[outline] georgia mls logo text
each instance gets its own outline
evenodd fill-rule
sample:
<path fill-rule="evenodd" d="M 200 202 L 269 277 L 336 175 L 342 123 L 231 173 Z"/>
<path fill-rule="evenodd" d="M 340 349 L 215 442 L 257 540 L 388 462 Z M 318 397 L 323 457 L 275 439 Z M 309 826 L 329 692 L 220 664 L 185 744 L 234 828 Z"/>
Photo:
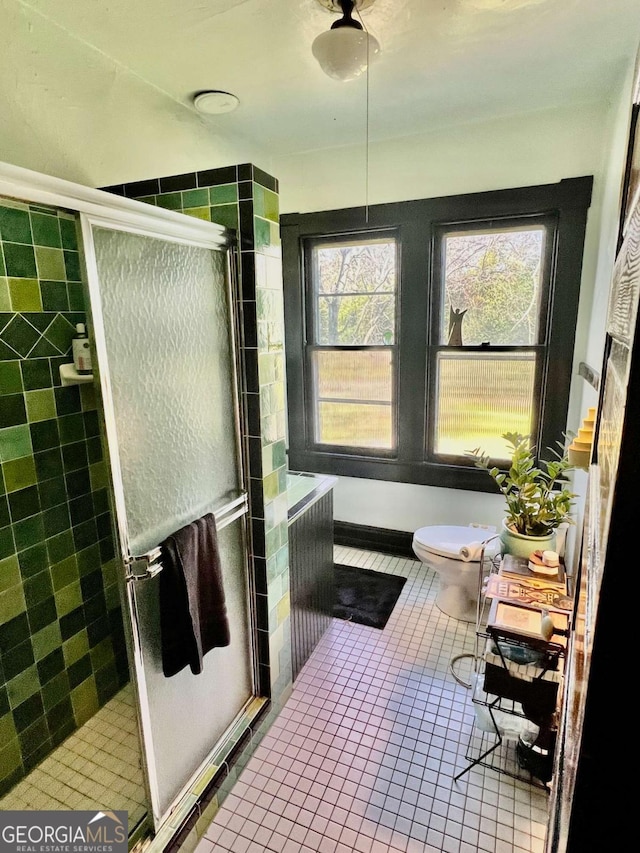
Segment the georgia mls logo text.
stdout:
<path fill-rule="evenodd" d="M 7 811 L 0 814 L 0 853 L 128 853 L 128 816 L 126 811 Z"/>

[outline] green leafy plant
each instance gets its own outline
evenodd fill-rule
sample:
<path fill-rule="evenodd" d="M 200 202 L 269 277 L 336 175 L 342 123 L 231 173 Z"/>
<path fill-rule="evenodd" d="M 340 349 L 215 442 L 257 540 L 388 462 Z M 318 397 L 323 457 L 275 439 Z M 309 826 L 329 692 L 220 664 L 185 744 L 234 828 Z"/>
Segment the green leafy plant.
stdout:
<path fill-rule="evenodd" d="M 568 487 L 566 476 L 574 467 L 569 461 L 565 444 L 557 442 L 558 450 L 550 449 L 556 459 L 540 462 L 540 467 L 536 464 L 535 446 L 531 444 L 529 437 L 518 433 L 504 433 L 502 436 L 511 448 L 511 466 L 507 472 L 491 465 L 490 457 L 479 448 L 464 454 L 474 462 L 476 466 L 487 471 L 497 484 L 506 501 L 506 523 L 515 532 L 528 536 L 544 536 L 553 532 L 563 523 L 574 523 L 570 515 L 576 495 Z"/>

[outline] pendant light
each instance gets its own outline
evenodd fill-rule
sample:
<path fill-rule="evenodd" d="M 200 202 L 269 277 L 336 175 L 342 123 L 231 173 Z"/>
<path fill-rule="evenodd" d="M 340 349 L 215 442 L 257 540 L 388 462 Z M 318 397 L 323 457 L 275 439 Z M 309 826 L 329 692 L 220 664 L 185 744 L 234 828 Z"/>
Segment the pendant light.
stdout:
<path fill-rule="evenodd" d="M 363 74 L 367 69 L 370 62 L 380 52 L 380 46 L 377 40 L 363 29 L 362 24 L 352 18 L 354 9 L 358 10 L 362 7 L 370 5 L 375 0 L 318 0 L 322 5 L 329 9 L 342 11 L 342 17 L 333 23 L 330 30 L 319 35 L 312 44 L 312 52 L 323 70 L 328 76 L 341 81 L 353 80 Z"/>

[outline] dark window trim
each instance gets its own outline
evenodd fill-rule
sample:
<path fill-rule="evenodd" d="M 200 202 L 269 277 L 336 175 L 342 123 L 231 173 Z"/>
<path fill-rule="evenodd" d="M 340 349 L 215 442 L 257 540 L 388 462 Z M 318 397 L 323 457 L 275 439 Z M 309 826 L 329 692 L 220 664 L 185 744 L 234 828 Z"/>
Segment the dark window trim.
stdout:
<path fill-rule="evenodd" d="M 435 229 L 468 226 L 486 227 L 488 221 L 503 222 L 524 217 L 552 219 L 557 223 L 555 244 L 549 247 L 553 274 L 550 315 L 545 319 L 548 351 L 539 379 L 547 387 L 539 412 L 539 445 L 542 457 L 566 428 L 586 224 L 593 183 L 592 175 L 543 185 L 486 192 L 302 214 L 285 214 L 280 218 L 283 256 L 287 382 L 289 406 L 289 467 L 293 469 L 478 491 L 496 490 L 487 474 L 472 467 L 425 458 L 428 400 L 427 367 L 427 332 L 432 326 Z M 396 325 L 400 330 L 398 344 L 398 450 L 395 459 L 345 452 L 343 448 L 318 448 L 309 445 L 304 372 L 306 349 L 303 242 L 309 238 L 322 238 L 395 230 L 400 244 L 400 300 Z M 425 298 L 407 298 L 407 292 L 416 287 L 424 281 Z"/>

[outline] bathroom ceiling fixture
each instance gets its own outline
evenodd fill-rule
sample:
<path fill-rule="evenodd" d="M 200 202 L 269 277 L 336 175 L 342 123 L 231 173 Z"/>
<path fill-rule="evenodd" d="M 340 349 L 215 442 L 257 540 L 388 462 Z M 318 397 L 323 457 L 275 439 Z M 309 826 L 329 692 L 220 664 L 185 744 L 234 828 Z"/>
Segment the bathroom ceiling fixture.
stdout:
<path fill-rule="evenodd" d="M 208 115 L 216 115 L 230 112 L 236 109 L 239 105 L 239 99 L 234 95 L 230 93 L 218 90 L 206 90 L 198 93 L 194 96 L 193 101 L 194 106 L 198 112 Z"/>
<path fill-rule="evenodd" d="M 372 59 L 376 57 L 380 50 L 380 46 L 377 40 L 365 30 L 360 22 L 353 19 L 352 14 L 372 5 L 375 0 L 317 0 L 321 5 L 329 10 L 342 12 L 341 18 L 333 23 L 330 30 L 319 35 L 312 44 L 312 52 L 323 70 L 328 76 L 341 81 L 349 81 L 358 77 L 366 71 Z"/>

